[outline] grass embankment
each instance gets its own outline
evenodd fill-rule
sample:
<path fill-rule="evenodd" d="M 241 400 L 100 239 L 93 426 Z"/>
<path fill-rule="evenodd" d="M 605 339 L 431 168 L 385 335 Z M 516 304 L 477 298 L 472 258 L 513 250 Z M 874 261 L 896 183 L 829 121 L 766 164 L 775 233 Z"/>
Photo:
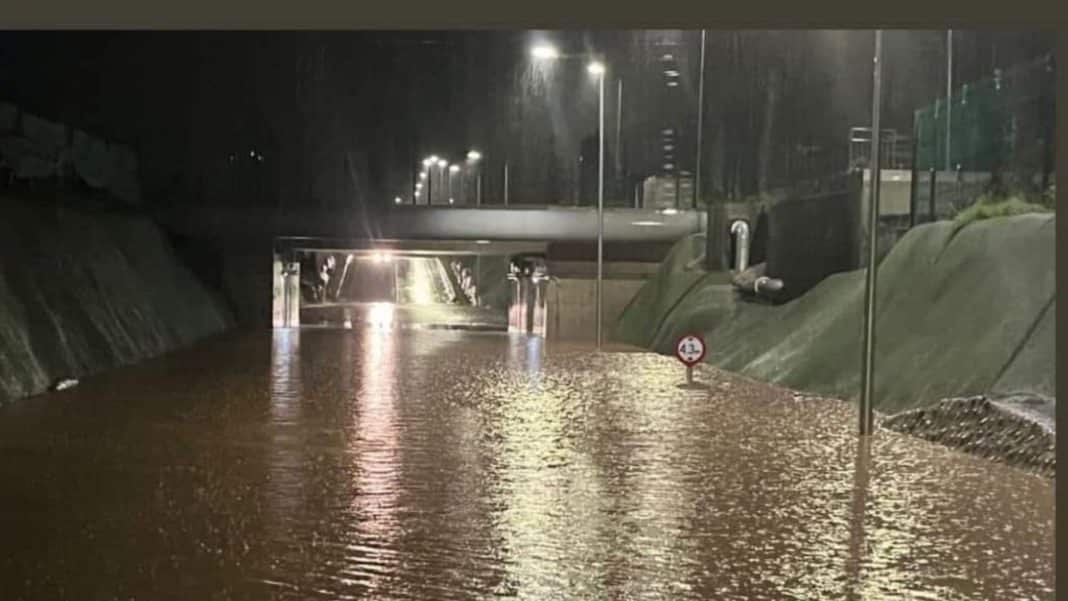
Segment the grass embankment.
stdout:
<path fill-rule="evenodd" d="M 875 407 L 886 414 L 934 404 L 945 398 L 980 394 L 1015 393 L 1054 397 L 1055 366 L 1053 341 L 1055 285 L 1053 258 L 1055 216 L 1042 208 L 1012 200 L 982 203 L 956 220 L 921 225 L 904 236 L 881 263 L 877 298 Z M 679 242 L 655 278 L 645 285 L 620 319 L 616 339 L 670 354 L 676 337 L 687 331 L 702 331 L 709 345 L 708 363 L 782 386 L 853 400 L 859 389 L 861 337 L 865 272 L 861 270 L 832 275 L 798 299 L 779 307 L 742 303 L 700 270 L 683 268 L 699 249 L 697 236 Z"/>

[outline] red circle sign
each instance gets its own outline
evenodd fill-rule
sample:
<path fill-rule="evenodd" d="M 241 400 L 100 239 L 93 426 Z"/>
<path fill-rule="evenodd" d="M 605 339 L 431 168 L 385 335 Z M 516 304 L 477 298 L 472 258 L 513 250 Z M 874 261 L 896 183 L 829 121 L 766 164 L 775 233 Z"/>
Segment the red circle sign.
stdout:
<path fill-rule="evenodd" d="M 702 337 L 696 334 L 688 334 L 681 337 L 676 344 L 676 357 L 683 363 L 688 366 L 695 365 L 704 359 L 707 350 L 706 345 Z"/>

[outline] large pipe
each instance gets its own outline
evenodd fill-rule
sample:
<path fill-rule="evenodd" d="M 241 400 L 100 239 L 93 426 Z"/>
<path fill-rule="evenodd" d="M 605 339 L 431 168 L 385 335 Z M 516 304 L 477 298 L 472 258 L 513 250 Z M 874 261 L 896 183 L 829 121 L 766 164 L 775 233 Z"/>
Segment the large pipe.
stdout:
<path fill-rule="evenodd" d="M 736 238 L 736 246 L 737 252 L 735 269 L 738 274 L 745 271 L 748 267 L 750 236 L 748 223 L 743 220 L 737 220 L 732 225 L 730 231 Z"/>
<path fill-rule="evenodd" d="M 783 289 L 783 282 L 781 279 L 773 278 L 766 276 L 761 276 L 756 279 L 754 283 L 754 293 L 759 294 L 765 292 L 777 292 Z"/>

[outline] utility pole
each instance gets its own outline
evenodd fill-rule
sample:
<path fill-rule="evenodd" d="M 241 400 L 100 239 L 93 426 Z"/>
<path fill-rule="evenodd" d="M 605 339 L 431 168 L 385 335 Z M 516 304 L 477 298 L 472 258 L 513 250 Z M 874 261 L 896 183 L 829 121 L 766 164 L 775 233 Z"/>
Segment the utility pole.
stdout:
<path fill-rule="evenodd" d="M 503 171 L 503 201 L 505 206 L 508 206 L 509 202 L 509 165 L 507 161 L 505 161 Z"/>
<path fill-rule="evenodd" d="M 615 138 L 615 177 L 616 183 L 615 188 L 620 196 L 623 196 L 623 173 L 621 147 L 622 106 L 623 99 L 623 78 L 618 77 L 617 94 L 616 127 Z"/>
<path fill-rule="evenodd" d="M 699 205 L 701 194 L 702 172 L 702 159 L 704 96 L 705 65 L 706 43 L 706 29 L 701 29 L 701 37 L 699 79 L 698 111 L 697 138 L 696 155 L 694 173 L 694 189 L 693 208 L 696 209 Z"/>
<path fill-rule="evenodd" d="M 859 406 L 859 435 L 864 436 L 872 434 L 873 420 L 874 361 L 876 300 L 879 205 L 879 194 L 881 181 L 880 130 L 881 97 L 882 37 L 882 30 L 876 30 L 875 35 L 875 47 L 873 77 L 872 142 L 870 173 L 870 196 L 868 234 L 868 262 L 866 271 L 865 310 L 861 383 L 862 388 Z"/>
<path fill-rule="evenodd" d="M 598 128 L 599 144 L 598 177 L 598 219 L 597 242 L 596 323 L 596 342 L 597 350 L 601 351 L 603 336 L 603 249 L 604 227 L 604 78 L 605 80 L 603 67 L 598 75 L 599 91 L 599 124 Z"/>
<path fill-rule="evenodd" d="M 951 154 L 952 109 L 953 64 L 953 30 L 948 30 L 946 42 L 947 63 L 946 84 L 946 98 L 947 102 L 946 115 L 945 150 L 946 150 L 945 165 L 945 171 L 952 171 Z"/>

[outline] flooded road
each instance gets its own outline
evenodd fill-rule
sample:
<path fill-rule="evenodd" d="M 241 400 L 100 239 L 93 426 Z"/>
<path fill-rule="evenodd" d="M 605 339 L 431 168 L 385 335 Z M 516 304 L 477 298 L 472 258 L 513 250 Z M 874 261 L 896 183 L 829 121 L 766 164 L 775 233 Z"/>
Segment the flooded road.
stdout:
<path fill-rule="evenodd" d="M 2 599 L 584 599 L 1053 599 L 1054 482 L 895 433 L 879 432 L 867 447 L 856 442 L 854 408 L 835 401 L 807 399 L 705 367 L 696 370 L 710 390 L 679 390 L 684 373 L 674 359 L 639 353 L 591 354 L 588 350 L 495 333 L 362 328 L 350 330 L 305 329 L 225 336 L 158 360 L 84 381 L 78 388 L 0 408 L 0 587 Z"/>

